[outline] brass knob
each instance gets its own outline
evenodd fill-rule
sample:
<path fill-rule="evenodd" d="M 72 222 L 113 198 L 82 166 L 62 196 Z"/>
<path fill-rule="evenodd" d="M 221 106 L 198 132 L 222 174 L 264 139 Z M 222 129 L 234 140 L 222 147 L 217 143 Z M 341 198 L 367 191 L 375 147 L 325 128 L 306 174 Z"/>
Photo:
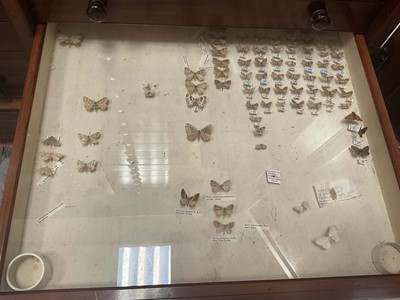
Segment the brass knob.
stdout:
<path fill-rule="evenodd" d="M 320 31 L 326 30 L 328 29 L 331 22 L 331 20 L 329 16 L 328 15 L 325 5 L 325 3 L 320 1 L 317 1 L 313 2 L 309 5 L 308 10 L 310 14 L 311 20 L 311 26 L 313 30 Z"/>
<path fill-rule="evenodd" d="M 106 19 L 107 13 L 106 9 L 107 5 L 107 0 L 89 0 L 88 9 L 87 7 L 86 14 L 92 22 L 97 23 L 101 23 Z"/>

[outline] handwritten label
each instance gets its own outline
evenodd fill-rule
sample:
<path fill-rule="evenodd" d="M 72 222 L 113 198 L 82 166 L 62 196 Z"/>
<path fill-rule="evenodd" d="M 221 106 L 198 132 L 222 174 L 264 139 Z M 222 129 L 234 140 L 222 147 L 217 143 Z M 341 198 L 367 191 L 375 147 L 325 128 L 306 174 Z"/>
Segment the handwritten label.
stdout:
<path fill-rule="evenodd" d="M 212 194 L 208 194 L 210 195 L 205 195 L 205 200 L 208 201 L 219 201 L 223 200 L 230 201 L 236 201 L 236 195 L 224 195 Z"/>
<path fill-rule="evenodd" d="M 222 243 L 231 242 L 237 242 L 237 236 L 213 236 L 213 242 L 224 242 Z"/>
<path fill-rule="evenodd" d="M 242 72 L 247 73 L 249 70 L 249 66 L 242 66 L 241 69 Z"/>
<path fill-rule="evenodd" d="M 295 67 L 289 67 L 288 70 L 292 72 L 295 72 Z"/>
<path fill-rule="evenodd" d="M 281 80 L 277 80 L 276 82 L 275 80 L 275 85 L 282 86 L 283 84 Z"/>
<path fill-rule="evenodd" d="M 358 158 L 357 161 L 358 164 L 362 165 L 366 165 L 367 159 L 363 158 Z"/>
<path fill-rule="evenodd" d="M 277 170 L 268 170 L 266 171 L 267 181 L 268 183 L 279 184 L 281 184 L 281 172 Z"/>
<path fill-rule="evenodd" d="M 337 73 L 337 76 L 342 78 L 346 75 L 344 71 L 341 71 Z"/>
<path fill-rule="evenodd" d="M 251 87 L 252 85 L 252 81 L 248 79 L 247 79 L 245 80 L 244 80 L 243 84 L 244 86 L 248 86 Z"/>
<path fill-rule="evenodd" d="M 346 200 L 359 196 L 358 192 L 355 187 L 350 181 L 350 180 L 346 178 L 339 180 L 325 183 L 317 185 L 314 185 L 314 189 L 317 199 L 319 206 L 322 207 L 327 204 L 338 201 Z"/>
<path fill-rule="evenodd" d="M 321 68 L 320 71 L 321 74 L 327 75 L 328 74 L 328 70 L 325 68 Z"/>
<path fill-rule="evenodd" d="M 364 141 L 360 140 L 352 140 L 352 145 L 357 146 L 355 147 L 361 148 L 362 146 L 362 142 Z"/>
<path fill-rule="evenodd" d="M 198 210 L 182 209 L 176 209 L 175 211 L 176 215 L 194 216 L 201 216 L 201 212 Z"/>
<path fill-rule="evenodd" d="M 255 229 L 259 228 L 263 230 L 270 230 L 270 228 L 269 224 L 247 224 L 246 222 L 245 227 L 245 229 Z"/>
<path fill-rule="evenodd" d="M 361 128 L 361 126 L 357 124 L 348 124 L 348 131 L 350 131 L 358 133 Z"/>
<path fill-rule="evenodd" d="M 339 59 L 333 59 L 333 63 L 337 64 L 338 65 L 339 65 L 343 62 Z"/>
<path fill-rule="evenodd" d="M 49 217 L 57 212 L 62 209 L 65 205 L 65 204 L 66 203 L 62 202 L 55 207 L 49 211 L 47 212 L 37 219 L 37 223 L 40 223 L 47 219 Z"/>

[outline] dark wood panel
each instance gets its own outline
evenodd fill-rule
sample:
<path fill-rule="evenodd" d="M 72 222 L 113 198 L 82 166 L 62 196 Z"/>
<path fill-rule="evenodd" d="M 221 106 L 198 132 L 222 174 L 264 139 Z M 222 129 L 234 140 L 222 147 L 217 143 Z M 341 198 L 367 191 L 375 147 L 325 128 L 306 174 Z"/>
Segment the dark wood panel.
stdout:
<path fill-rule="evenodd" d="M 29 55 L 25 52 L 0 52 L 0 73 L 6 76 L 7 78 L 7 75 L 22 75 L 26 73 L 29 60 Z"/>
<path fill-rule="evenodd" d="M 109 0 L 107 22 L 114 23 L 149 24 L 205 26 L 244 27 L 271 28 L 287 28 L 310 29 L 310 18 L 307 11 L 307 7 L 313 1 L 309 0 L 218 0 L 189 1 L 183 0 Z M 327 0 L 326 6 L 332 20 L 331 30 L 338 30 L 358 32 L 365 32 L 374 18 L 383 6 L 384 1 L 331 1 Z M 36 19 L 41 22 L 54 21 L 89 22 L 85 12 L 88 1 L 76 0 L 28 0 Z"/>
<path fill-rule="evenodd" d="M 14 136 L 18 117 L 18 112 L 1 112 L 0 110 L 0 143 L 5 143 L 13 141 Z"/>
<path fill-rule="evenodd" d="M 10 21 L 4 9 L 1 4 L 0 2 L 0 22 L 5 22 Z"/>
<path fill-rule="evenodd" d="M 11 22 L 0 22 L 0 51 L 8 51 L 21 52 L 25 51 L 25 49 L 21 41 L 19 40 L 15 30 Z"/>
<path fill-rule="evenodd" d="M 4 87 L 3 88 L 3 92 L 4 94 L 0 96 L 0 101 L 2 100 L 1 99 L 20 98 L 22 97 L 22 94 L 26 77 L 25 74 L 21 74 L 23 75 L 10 75 L 6 76 L 7 80 Z"/>

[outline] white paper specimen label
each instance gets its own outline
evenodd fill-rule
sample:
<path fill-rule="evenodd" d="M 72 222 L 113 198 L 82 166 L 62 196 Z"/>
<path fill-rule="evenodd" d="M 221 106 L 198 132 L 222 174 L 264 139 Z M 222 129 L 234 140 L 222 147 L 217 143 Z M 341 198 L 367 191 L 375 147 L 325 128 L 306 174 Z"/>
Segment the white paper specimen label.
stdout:
<path fill-rule="evenodd" d="M 268 183 L 279 184 L 281 184 L 281 172 L 277 170 L 268 170 L 266 171 L 267 181 Z"/>
<path fill-rule="evenodd" d="M 224 243 L 229 242 L 237 242 L 237 236 L 213 236 L 213 242 L 220 242 Z"/>
<path fill-rule="evenodd" d="M 359 196 L 358 192 L 355 186 L 351 183 L 349 179 L 345 178 L 340 180 L 330 182 L 317 185 L 313 185 L 319 206 L 322 207 L 327 204 L 338 201 L 346 200 Z"/>
<path fill-rule="evenodd" d="M 208 194 L 210 195 L 205 195 L 205 200 L 208 201 L 218 201 L 223 200 L 232 201 L 236 201 L 236 195 L 224 195 L 212 194 Z"/>
<path fill-rule="evenodd" d="M 62 209 L 65 205 L 65 204 L 63 201 L 56 206 L 47 212 L 37 219 L 37 223 L 40 223 L 47 219 L 49 217 L 57 212 Z"/>
<path fill-rule="evenodd" d="M 176 215 L 194 216 L 201 216 L 201 211 L 197 210 L 185 209 L 176 209 L 175 211 Z"/>
<path fill-rule="evenodd" d="M 361 126 L 357 124 L 349 124 L 348 127 L 348 131 L 350 131 L 358 133 L 361 128 Z"/>
<path fill-rule="evenodd" d="M 245 229 L 255 229 L 259 228 L 263 230 L 270 230 L 270 228 L 269 224 L 252 224 L 246 223 L 245 225 Z"/>

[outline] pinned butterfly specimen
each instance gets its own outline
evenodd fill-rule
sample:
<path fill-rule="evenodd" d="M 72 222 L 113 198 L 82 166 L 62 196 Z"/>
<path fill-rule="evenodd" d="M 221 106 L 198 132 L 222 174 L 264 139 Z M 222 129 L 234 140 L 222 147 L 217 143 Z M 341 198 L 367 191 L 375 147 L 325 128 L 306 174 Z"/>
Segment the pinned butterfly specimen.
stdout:
<path fill-rule="evenodd" d="M 49 162 L 53 161 L 57 162 L 64 158 L 64 155 L 59 153 L 52 152 L 50 153 L 42 153 L 41 157 L 44 162 Z"/>
<path fill-rule="evenodd" d="M 87 172 L 85 173 L 91 172 L 91 173 L 96 171 L 96 169 L 98 162 L 95 160 L 93 160 L 87 163 L 79 160 L 77 162 L 77 168 L 79 172 Z"/>
<path fill-rule="evenodd" d="M 227 68 L 229 64 L 229 59 L 225 59 L 221 60 L 217 58 L 214 57 L 212 61 L 213 61 L 213 63 L 216 67 L 223 68 Z"/>
<path fill-rule="evenodd" d="M 316 76 L 308 74 L 309 73 L 304 73 L 304 74 L 303 76 L 305 80 L 310 81 L 314 81 L 316 78 Z"/>
<path fill-rule="evenodd" d="M 185 81 L 185 85 L 187 89 L 188 94 L 192 94 L 197 93 L 198 95 L 202 95 L 204 94 L 207 87 L 207 83 L 204 82 L 202 83 L 197 84 L 197 85 L 190 81 Z"/>
<path fill-rule="evenodd" d="M 260 117 L 250 116 L 249 119 L 251 122 L 256 123 L 260 123 L 262 119 L 262 117 Z"/>
<path fill-rule="evenodd" d="M 300 74 L 293 73 L 289 71 L 286 73 L 286 75 L 288 79 L 297 80 L 300 78 Z"/>
<path fill-rule="evenodd" d="M 288 89 L 289 88 L 285 87 L 282 88 L 277 85 L 275 85 L 274 92 L 275 90 L 275 94 L 285 95 L 287 93 Z"/>
<path fill-rule="evenodd" d="M 337 64 L 333 64 L 332 63 L 331 68 L 336 71 L 340 71 L 344 69 L 344 66 L 342 65 Z"/>
<path fill-rule="evenodd" d="M 266 129 L 266 127 L 264 126 L 254 125 L 254 129 L 253 132 L 254 136 L 262 136 L 264 133 Z"/>
<path fill-rule="evenodd" d="M 108 97 L 104 97 L 97 101 L 92 100 L 87 97 L 83 97 L 84 106 L 87 111 L 89 112 L 96 111 L 97 113 L 97 110 L 106 111 L 108 110 L 109 99 Z"/>
<path fill-rule="evenodd" d="M 264 46 L 255 46 L 252 48 L 254 53 L 254 54 L 259 55 L 263 55 L 265 54 L 267 50 L 267 46 L 266 45 Z"/>
<path fill-rule="evenodd" d="M 315 244 L 325 250 L 330 249 L 333 243 L 338 242 L 340 239 L 337 228 L 333 225 L 329 227 L 326 234 L 314 240 Z"/>
<path fill-rule="evenodd" d="M 343 85 L 347 84 L 350 79 L 351 78 L 337 78 L 336 80 L 337 84 L 342 85 Z"/>
<path fill-rule="evenodd" d="M 260 87 L 259 85 L 258 90 L 261 94 L 269 94 L 269 93 L 271 89 L 270 87 L 264 88 L 261 86 Z"/>
<path fill-rule="evenodd" d="M 308 94 L 312 94 L 315 95 L 317 93 L 318 89 L 319 88 L 313 88 L 308 86 L 307 94 L 308 92 Z"/>
<path fill-rule="evenodd" d="M 278 81 L 283 79 L 284 78 L 284 74 L 280 74 L 273 72 L 272 72 L 271 76 L 273 80 Z"/>
<path fill-rule="evenodd" d="M 255 87 L 246 87 L 246 85 L 243 89 L 243 93 L 246 94 L 253 94 L 253 93 L 255 89 Z"/>
<path fill-rule="evenodd" d="M 78 133 L 78 136 L 79 140 L 83 146 L 92 145 L 98 145 L 99 143 L 99 141 L 98 141 L 101 137 L 101 133 L 99 132 L 98 132 L 91 134 L 89 132 L 89 135 L 85 135 L 80 133 Z"/>
<path fill-rule="evenodd" d="M 332 81 L 334 77 L 332 76 L 327 75 L 322 73 L 321 75 L 323 80 L 323 81 L 328 82 L 328 83 Z"/>
<path fill-rule="evenodd" d="M 360 128 L 359 132 L 358 130 L 358 134 L 362 139 L 363 136 L 366 132 L 368 128 L 369 127 L 363 127 L 365 128 Z"/>
<path fill-rule="evenodd" d="M 267 79 L 267 73 L 258 73 L 255 75 L 256 79 L 260 80 Z"/>
<path fill-rule="evenodd" d="M 233 228 L 235 223 L 233 222 L 232 222 L 225 224 L 221 223 L 217 221 L 214 221 L 214 227 L 216 228 L 216 232 L 219 233 L 223 232 L 223 235 L 227 234 L 231 234 L 232 232 L 232 228 Z"/>
<path fill-rule="evenodd" d="M 330 89 L 326 88 L 328 87 L 322 86 L 322 90 L 321 93 L 323 96 L 332 97 L 337 93 L 337 89 L 328 90 Z"/>
<path fill-rule="evenodd" d="M 344 88 L 339 87 L 340 93 L 341 91 L 341 96 L 347 98 L 352 96 L 353 95 L 353 91 L 350 91 L 346 92 Z"/>
<path fill-rule="evenodd" d="M 263 144 L 256 144 L 255 146 L 255 150 L 266 150 L 267 149 L 267 145 Z"/>
<path fill-rule="evenodd" d="M 252 74 L 252 72 L 248 73 L 241 72 L 240 77 L 241 79 L 245 80 L 249 80 L 251 78 Z"/>
<path fill-rule="evenodd" d="M 345 116 L 344 120 L 345 118 L 345 120 L 354 121 L 363 121 L 363 119 L 354 112 L 351 112 L 349 115 Z"/>
<path fill-rule="evenodd" d="M 330 62 L 325 62 L 317 61 L 317 66 L 320 68 L 324 68 L 328 67 L 329 63 Z"/>
<path fill-rule="evenodd" d="M 310 100 L 309 100 L 307 104 L 310 109 L 313 109 L 317 111 L 322 107 L 322 102 L 314 102 Z"/>
<path fill-rule="evenodd" d="M 214 74 L 216 78 L 225 78 L 229 77 L 229 72 L 230 72 L 229 68 L 222 69 L 214 68 Z"/>
<path fill-rule="evenodd" d="M 198 110 L 198 109 L 203 110 L 204 107 L 206 103 L 206 96 L 203 96 L 197 97 L 187 94 L 186 97 L 187 106 L 190 108 L 195 107 L 195 112 L 199 111 Z"/>
<path fill-rule="evenodd" d="M 152 84 L 148 83 L 144 83 L 143 85 L 143 89 L 145 97 L 147 98 L 151 98 L 155 97 L 155 90 L 157 86 L 158 85 L 154 83 Z"/>
<path fill-rule="evenodd" d="M 283 62 L 283 60 L 281 59 L 273 59 L 275 58 L 271 59 L 271 65 L 276 66 L 281 66 Z"/>
<path fill-rule="evenodd" d="M 320 57 L 326 57 L 330 54 L 328 52 L 324 51 L 319 51 L 318 54 Z"/>
<path fill-rule="evenodd" d="M 311 206 L 308 201 L 303 201 L 301 205 L 297 206 L 294 206 L 293 209 L 295 211 L 299 214 L 300 214 L 310 209 L 311 207 Z"/>
<path fill-rule="evenodd" d="M 302 92 L 304 88 L 303 87 L 299 88 L 296 88 L 296 87 L 292 85 L 291 90 L 292 94 L 295 94 L 300 95 Z"/>
<path fill-rule="evenodd" d="M 239 58 L 238 61 L 239 66 L 249 66 L 251 62 L 251 59 L 245 60 Z"/>
<path fill-rule="evenodd" d="M 231 204 L 226 207 L 223 207 L 218 205 L 214 205 L 214 211 L 217 217 L 229 217 L 233 214 L 234 204 Z"/>
<path fill-rule="evenodd" d="M 296 62 L 291 60 L 289 61 L 285 61 L 285 64 L 290 67 L 292 67 L 296 66 Z"/>
<path fill-rule="evenodd" d="M 351 107 L 352 103 L 351 102 L 347 102 L 345 103 L 341 103 L 337 106 L 342 109 L 347 109 Z"/>
<path fill-rule="evenodd" d="M 227 47 L 219 48 L 213 45 L 211 45 L 211 51 L 210 51 L 213 56 L 220 57 L 224 57 L 226 56 L 228 51 Z"/>
<path fill-rule="evenodd" d="M 248 100 L 246 103 L 246 108 L 249 110 L 255 110 L 257 109 L 259 104 L 257 103 L 251 104 L 250 100 L 249 102 Z"/>
<path fill-rule="evenodd" d="M 229 89 L 231 84 L 231 80 L 227 80 L 223 82 L 219 80 L 215 79 L 214 81 L 216 88 L 221 90 L 228 89 Z"/>
<path fill-rule="evenodd" d="M 257 67 L 265 67 L 267 62 L 267 58 L 262 58 L 256 57 L 254 61 L 254 65 Z"/>
<path fill-rule="evenodd" d="M 195 72 L 190 69 L 191 68 L 186 67 L 184 68 L 184 72 L 187 81 L 195 80 L 200 81 L 204 81 L 206 72 L 204 68 L 200 69 L 199 70 Z"/>
<path fill-rule="evenodd" d="M 272 104 L 272 102 L 268 102 L 268 103 L 262 100 L 260 104 L 262 108 L 270 109 Z"/>
<path fill-rule="evenodd" d="M 192 125 L 186 122 L 185 129 L 187 136 L 187 138 L 189 141 L 200 140 L 200 137 L 203 141 L 204 142 L 208 142 L 211 138 L 212 129 L 213 129 L 212 125 L 208 125 L 202 129 L 200 130 L 199 130 Z"/>
<path fill-rule="evenodd" d="M 280 44 L 280 37 L 276 37 L 278 38 L 269 38 L 269 42 L 270 44 L 275 46 Z"/>
<path fill-rule="evenodd" d="M 303 101 L 298 102 L 292 99 L 291 102 L 291 106 L 294 108 L 299 110 L 303 108 L 305 102 Z"/>
<path fill-rule="evenodd" d="M 53 136 L 51 136 L 46 139 L 42 141 L 43 144 L 47 146 L 53 146 L 57 147 L 61 146 L 60 139 Z"/>
<path fill-rule="evenodd" d="M 227 192 L 229 192 L 231 187 L 231 180 L 227 180 L 220 184 L 217 182 L 213 180 L 210 180 L 210 184 L 212 192 L 215 193 L 222 191 Z"/>
<path fill-rule="evenodd" d="M 277 107 L 284 107 L 286 104 L 286 102 L 282 101 L 278 101 L 276 104 Z"/>
<path fill-rule="evenodd" d="M 227 37 L 223 35 L 219 35 L 209 34 L 209 40 L 211 44 L 216 45 L 226 45 L 227 43 Z"/>
<path fill-rule="evenodd" d="M 80 47 L 82 39 L 82 36 L 78 34 L 76 35 L 68 35 L 63 33 L 59 33 L 57 37 L 57 41 L 59 42 L 61 46 L 64 46 L 68 45 L 69 47 L 74 46 Z"/>
<path fill-rule="evenodd" d="M 302 48 L 304 53 L 307 54 L 312 54 L 314 49 L 311 47 L 305 47 L 303 46 Z"/>
<path fill-rule="evenodd" d="M 40 175 L 45 176 L 54 176 L 55 172 L 53 169 L 47 166 L 42 166 L 44 167 L 39 168 L 39 170 L 38 170 Z"/>
<path fill-rule="evenodd" d="M 353 145 L 349 148 L 349 149 L 352 155 L 356 157 L 365 158 L 370 154 L 369 147 L 370 146 L 367 146 L 363 148 L 359 148 Z"/>
<path fill-rule="evenodd" d="M 335 59 L 342 59 L 340 58 L 344 57 L 344 53 L 343 51 L 341 52 L 332 51 L 331 53 L 331 57 Z"/>
<path fill-rule="evenodd" d="M 251 48 L 247 45 L 236 45 L 236 49 L 238 53 L 248 53 L 250 49 Z"/>
<path fill-rule="evenodd" d="M 311 67 L 312 67 L 313 63 L 313 61 L 310 61 L 302 60 L 301 64 L 304 66 Z"/>
<path fill-rule="evenodd" d="M 182 187 L 181 191 L 181 195 L 180 202 L 181 206 L 189 206 L 190 208 L 194 208 L 196 205 L 199 198 L 200 194 L 198 193 L 190 197 L 189 197 L 186 192 Z"/>

